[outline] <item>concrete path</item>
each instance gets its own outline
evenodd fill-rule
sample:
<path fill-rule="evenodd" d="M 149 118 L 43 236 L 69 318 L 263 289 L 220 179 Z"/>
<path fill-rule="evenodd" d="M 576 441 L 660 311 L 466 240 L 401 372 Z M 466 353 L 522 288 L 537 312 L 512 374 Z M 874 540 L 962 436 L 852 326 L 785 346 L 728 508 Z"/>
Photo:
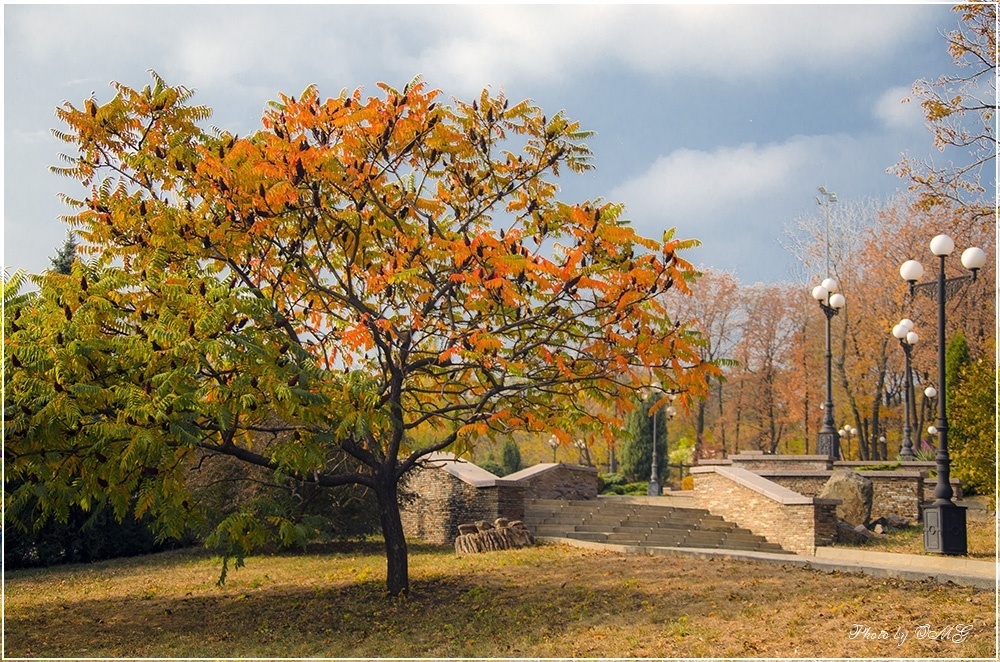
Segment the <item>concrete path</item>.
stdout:
<path fill-rule="evenodd" d="M 592 542 L 562 538 L 537 537 L 538 540 L 592 549 L 602 549 L 615 552 L 654 555 L 681 555 L 699 558 L 728 558 L 791 565 L 831 572 L 857 573 L 875 577 L 889 577 L 918 581 L 928 580 L 993 590 L 997 590 L 997 564 L 992 561 L 982 561 L 959 557 L 933 556 L 887 553 L 835 547 L 819 547 L 816 556 L 808 556 L 748 551 L 685 548 L 643 547 Z"/>

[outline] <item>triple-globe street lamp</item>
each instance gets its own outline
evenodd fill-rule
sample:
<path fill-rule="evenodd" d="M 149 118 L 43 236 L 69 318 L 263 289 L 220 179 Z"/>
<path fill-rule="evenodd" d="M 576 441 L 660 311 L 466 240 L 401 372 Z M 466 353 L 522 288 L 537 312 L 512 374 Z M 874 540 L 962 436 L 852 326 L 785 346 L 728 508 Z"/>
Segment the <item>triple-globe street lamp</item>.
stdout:
<path fill-rule="evenodd" d="M 838 292 L 839 284 L 835 279 L 829 277 L 812 289 L 812 295 L 818 302 L 826 318 L 826 401 L 823 407 L 824 413 L 824 423 L 818 434 L 817 445 L 817 452 L 838 459 L 840 454 L 839 437 L 834 421 L 832 383 L 831 320 L 846 303 L 845 297 Z"/>
<path fill-rule="evenodd" d="M 557 462 L 556 461 L 556 457 L 557 451 L 559 445 L 559 441 L 555 435 L 552 435 L 547 443 L 549 444 L 553 451 L 553 463 Z"/>
<path fill-rule="evenodd" d="M 943 395 L 938 400 L 938 420 L 934 427 L 939 440 L 936 455 L 937 482 L 934 495 L 935 502 L 923 508 L 924 526 L 924 545 L 926 551 L 954 555 L 967 555 L 967 530 L 965 509 L 955 504 L 952 500 L 954 493 L 950 483 L 950 460 L 948 452 L 947 437 L 948 426 L 944 393 L 946 389 L 945 358 L 945 303 L 949 292 L 954 293 L 967 281 L 976 279 L 978 272 L 986 263 L 986 255 L 979 247 L 970 247 L 962 253 L 961 262 L 972 274 L 947 279 L 945 275 L 945 259 L 955 250 L 954 242 L 949 236 L 942 234 L 934 237 L 930 243 L 930 250 L 940 260 L 937 280 L 924 283 L 916 283 L 924 274 L 923 266 L 913 258 L 900 265 L 900 276 L 909 283 L 911 297 L 917 290 L 936 298 L 938 309 L 938 387 Z"/>
<path fill-rule="evenodd" d="M 912 382 L 911 356 L 912 348 L 919 340 L 918 334 L 913 330 L 914 324 L 910 319 L 905 318 L 892 328 L 892 335 L 898 339 L 903 350 L 905 359 L 904 404 L 905 418 L 903 439 L 898 458 L 903 461 L 912 461 L 914 457 L 912 446 L 912 426 L 911 422 Z"/>

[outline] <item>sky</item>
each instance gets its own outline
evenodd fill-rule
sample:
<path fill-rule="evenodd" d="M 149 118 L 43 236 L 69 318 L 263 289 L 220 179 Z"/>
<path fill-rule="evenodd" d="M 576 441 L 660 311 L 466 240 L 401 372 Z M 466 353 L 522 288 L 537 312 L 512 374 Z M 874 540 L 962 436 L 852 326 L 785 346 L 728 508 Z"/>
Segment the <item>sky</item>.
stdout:
<path fill-rule="evenodd" d="M 698 238 L 703 245 L 682 255 L 699 266 L 730 271 L 745 283 L 797 282 L 804 277 L 796 260 L 781 244 L 796 219 L 821 216 L 815 199 L 818 185 L 836 193 L 839 200 L 888 199 L 908 186 L 890 171 L 903 153 L 942 162 L 916 103 L 903 103 L 916 79 L 933 79 L 953 70 L 943 33 L 955 28 L 959 17 L 944 4 L 596 5 L 335 4 L 331 5 L 8 5 L 4 6 L 4 110 L 3 262 L 5 270 L 43 271 L 65 238 L 68 227 L 58 217 L 71 212 L 58 195 L 79 193 L 79 184 L 48 172 L 66 146 L 50 133 L 60 127 L 54 109 L 67 100 L 78 106 L 93 93 L 101 104 L 113 97 L 110 80 L 140 88 L 151 82 L 148 70 L 154 70 L 169 83 L 196 89 L 194 102 L 214 109 L 209 124 L 244 135 L 258 129 L 265 102 L 316 83 L 323 98 L 359 88 L 373 95 L 380 80 L 400 89 L 417 74 L 448 98 L 471 99 L 486 86 L 515 100 L 531 99 L 551 116 L 560 110 L 597 134 L 589 140 L 597 169 L 560 178 L 560 197 L 567 202 L 601 199 L 626 204 L 625 215 L 642 234 L 656 238 L 673 226 L 679 238 Z"/>

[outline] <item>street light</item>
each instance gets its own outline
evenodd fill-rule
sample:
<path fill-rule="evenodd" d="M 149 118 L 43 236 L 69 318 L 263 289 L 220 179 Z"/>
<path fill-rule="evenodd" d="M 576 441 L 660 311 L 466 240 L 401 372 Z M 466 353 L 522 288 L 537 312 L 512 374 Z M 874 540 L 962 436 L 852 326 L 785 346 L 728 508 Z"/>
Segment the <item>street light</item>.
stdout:
<path fill-rule="evenodd" d="M 850 448 L 850 437 L 857 437 L 858 433 L 857 429 L 848 424 L 844 424 L 844 426 L 838 431 L 839 437 L 844 438 L 847 445 L 848 451 Z M 860 456 L 860 450 L 859 453 Z"/>
<path fill-rule="evenodd" d="M 657 424 L 657 418 L 658 412 L 654 411 L 652 416 L 653 420 L 651 463 L 650 479 L 648 485 L 648 496 L 657 496 L 661 494 L 662 490 L 658 472 Z M 651 406 L 656 404 L 658 394 L 662 393 L 660 382 L 654 382 L 647 390 L 644 399 L 653 401 Z M 676 409 L 669 405 L 666 410 L 668 418 L 672 418 L 676 413 Z M 668 393 L 671 402 L 677 396 L 673 393 Z M 667 454 L 667 462 L 669 457 Z"/>
<path fill-rule="evenodd" d="M 556 455 L 559 444 L 559 442 L 556 436 L 552 435 L 547 443 L 549 444 L 553 451 L 553 463 L 557 462 L 556 461 Z"/>
<path fill-rule="evenodd" d="M 826 318 L 826 401 L 823 406 L 824 416 L 824 423 L 818 434 L 817 445 L 817 452 L 831 457 L 835 460 L 840 456 L 839 437 L 834 424 L 832 384 L 831 320 L 845 304 L 845 297 L 838 292 L 839 285 L 834 278 L 826 278 L 818 285 L 812 289 L 812 295 L 818 302 Z"/>
<path fill-rule="evenodd" d="M 673 419 L 677 412 L 676 408 L 671 405 L 667 407 L 664 411 L 666 418 L 664 425 L 665 468 L 665 481 L 666 485 L 670 486 L 669 475 L 670 471 L 669 456 L 669 438 L 667 424 Z M 675 394 L 670 394 L 671 401 L 673 401 Z"/>
<path fill-rule="evenodd" d="M 935 429 L 938 439 L 938 448 L 935 456 L 937 475 L 934 504 L 924 507 L 924 545 L 926 551 L 954 555 L 967 555 L 967 530 L 965 509 L 951 501 L 954 494 L 950 484 L 950 461 L 947 442 L 948 427 L 945 398 L 941 396 L 938 400 L 938 420 Z M 968 280 L 976 281 L 978 270 L 986 264 L 986 253 L 977 247 L 971 247 L 965 250 L 961 257 L 962 264 L 971 271 L 971 276 L 961 276 L 949 279 L 945 278 L 945 260 L 955 249 L 954 241 L 945 234 L 934 236 L 930 243 L 930 250 L 940 260 L 937 281 L 916 284 L 925 271 L 918 261 L 912 259 L 902 263 L 899 274 L 908 282 L 911 296 L 918 290 L 936 298 L 938 309 L 938 383 L 943 394 L 946 389 L 945 358 L 945 305 L 948 294 L 956 292 Z"/>
<path fill-rule="evenodd" d="M 905 416 L 904 433 L 899 458 L 903 461 L 912 461 L 914 457 L 912 446 L 911 402 L 912 388 L 911 352 L 913 347 L 919 340 L 918 334 L 913 331 L 913 323 L 909 318 L 905 318 L 892 328 L 892 335 L 898 339 L 904 352 L 905 362 L 904 403 Z"/>
<path fill-rule="evenodd" d="M 587 447 L 586 441 L 582 439 L 579 439 L 574 442 L 574 446 L 578 449 L 580 460 L 580 464 L 583 465 L 584 463 L 584 451 Z"/>

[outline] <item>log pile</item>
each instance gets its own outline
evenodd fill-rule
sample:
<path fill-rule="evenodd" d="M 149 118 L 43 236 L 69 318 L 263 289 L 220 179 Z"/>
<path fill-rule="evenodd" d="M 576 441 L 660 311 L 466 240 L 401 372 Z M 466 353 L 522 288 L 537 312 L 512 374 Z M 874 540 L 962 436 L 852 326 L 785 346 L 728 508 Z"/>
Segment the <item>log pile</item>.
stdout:
<path fill-rule="evenodd" d="M 459 554 L 467 554 L 510 549 L 533 545 L 535 541 L 531 533 L 520 520 L 510 521 L 504 518 L 497 518 L 493 524 L 482 520 L 472 524 L 463 524 L 458 526 L 460 534 L 455 541 L 455 551 Z"/>

